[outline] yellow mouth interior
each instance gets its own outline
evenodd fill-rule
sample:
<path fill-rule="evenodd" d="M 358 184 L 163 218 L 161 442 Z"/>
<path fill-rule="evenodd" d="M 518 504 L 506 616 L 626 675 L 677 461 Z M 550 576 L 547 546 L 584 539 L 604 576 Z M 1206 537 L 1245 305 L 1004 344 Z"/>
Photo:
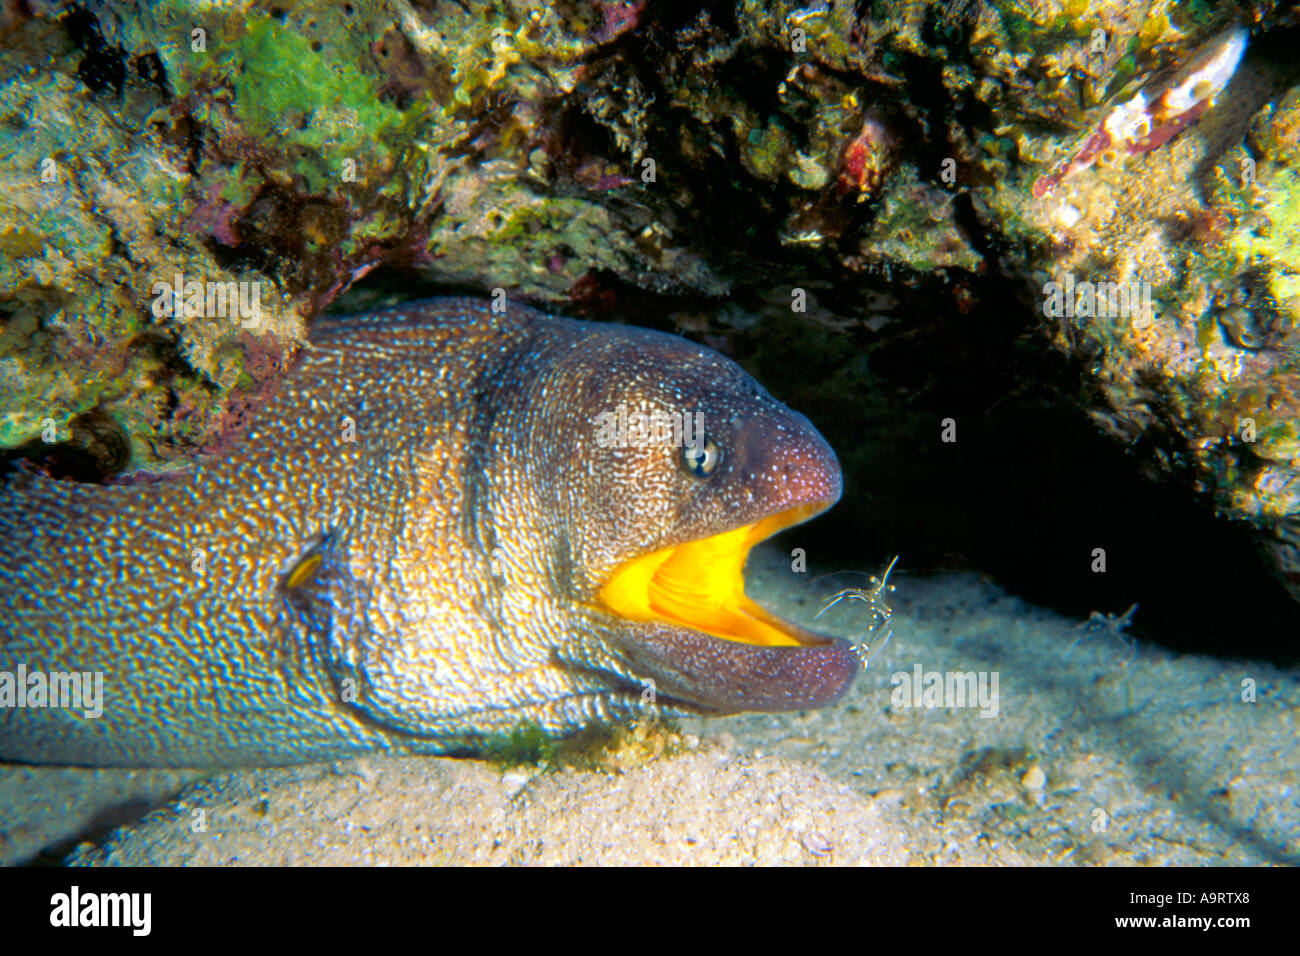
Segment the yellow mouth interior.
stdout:
<path fill-rule="evenodd" d="M 601 589 L 600 597 L 607 610 L 631 620 L 654 620 L 680 625 L 728 640 L 767 646 L 797 646 L 803 643 L 793 636 L 793 626 L 774 616 L 744 595 L 743 569 L 749 552 L 755 544 L 821 510 L 824 504 L 801 505 L 717 535 L 652 552 L 621 565 Z"/>

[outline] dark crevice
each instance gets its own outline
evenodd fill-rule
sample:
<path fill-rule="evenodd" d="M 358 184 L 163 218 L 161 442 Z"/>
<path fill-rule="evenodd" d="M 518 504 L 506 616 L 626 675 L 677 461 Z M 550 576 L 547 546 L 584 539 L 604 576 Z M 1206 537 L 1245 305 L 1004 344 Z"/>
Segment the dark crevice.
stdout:
<path fill-rule="evenodd" d="M 54 479 L 94 483 L 103 483 L 125 472 L 130 463 L 131 454 L 130 441 L 124 429 L 109 413 L 100 408 L 76 416 L 68 426 L 69 437 L 65 441 L 47 442 L 39 437 L 22 445 L 0 452 L 0 470 L 8 470 L 20 463 Z"/>
<path fill-rule="evenodd" d="M 98 95 L 111 90 L 115 94 L 121 94 L 126 77 L 125 52 L 119 47 L 109 47 L 102 34 L 97 18 L 88 11 L 81 8 L 75 8 L 66 15 L 63 22 L 73 43 L 86 53 L 78 67 L 78 76 L 85 85 Z"/>

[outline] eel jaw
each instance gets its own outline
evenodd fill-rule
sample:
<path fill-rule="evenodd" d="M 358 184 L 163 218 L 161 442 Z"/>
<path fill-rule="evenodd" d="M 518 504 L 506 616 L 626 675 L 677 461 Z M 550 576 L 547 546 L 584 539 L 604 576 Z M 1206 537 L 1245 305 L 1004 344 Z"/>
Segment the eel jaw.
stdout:
<path fill-rule="evenodd" d="M 639 671 L 655 679 L 657 691 L 695 708 L 715 712 L 804 710 L 829 705 L 844 695 L 860 667 L 849 641 L 816 633 L 773 615 L 745 595 L 743 572 L 748 553 L 755 544 L 826 509 L 832 501 L 797 505 L 751 523 L 709 537 L 665 548 L 633 559 L 618 567 L 600 590 L 600 602 L 604 611 L 635 625 L 628 651 Z"/>

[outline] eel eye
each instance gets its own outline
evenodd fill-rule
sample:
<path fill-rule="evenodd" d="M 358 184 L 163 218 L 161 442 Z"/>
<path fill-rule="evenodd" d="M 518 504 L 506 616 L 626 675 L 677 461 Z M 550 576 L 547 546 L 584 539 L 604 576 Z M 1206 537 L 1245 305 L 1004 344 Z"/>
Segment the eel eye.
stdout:
<path fill-rule="evenodd" d="M 682 450 L 682 463 L 685 470 L 690 474 L 698 478 L 707 478 L 715 471 L 721 460 L 721 451 L 715 443 L 706 437 L 703 441 L 693 445 L 686 445 Z"/>

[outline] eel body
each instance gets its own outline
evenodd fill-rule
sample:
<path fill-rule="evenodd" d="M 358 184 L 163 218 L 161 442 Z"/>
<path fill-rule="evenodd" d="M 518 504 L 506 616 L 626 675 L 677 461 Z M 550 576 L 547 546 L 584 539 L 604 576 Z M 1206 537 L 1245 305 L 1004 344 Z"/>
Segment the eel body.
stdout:
<path fill-rule="evenodd" d="M 832 505 L 842 490 L 834 453 L 807 420 L 775 400 L 732 361 L 678 337 L 629 327 L 554 318 L 518 305 L 499 315 L 478 299 L 442 299 L 321 323 L 282 386 L 232 452 L 176 479 L 134 485 L 79 485 L 16 469 L 0 483 L 0 759 L 81 765 L 212 766 L 295 763 L 374 752 L 445 753 L 472 751 L 492 736 L 530 725 L 555 733 L 643 714 L 797 710 L 829 705 L 843 695 L 858 669 L 850 644 L 783 622 L 745 597 L 741 571 L 751 545 Z M 54 685 L 69 675 L 102 675 L 100 710 L 55 704 Z M 642 427 L 649 420 L 703 424 L 703 435 L 675 432 Z M 40 700 L 34 674 L 48 681 Z"/>

